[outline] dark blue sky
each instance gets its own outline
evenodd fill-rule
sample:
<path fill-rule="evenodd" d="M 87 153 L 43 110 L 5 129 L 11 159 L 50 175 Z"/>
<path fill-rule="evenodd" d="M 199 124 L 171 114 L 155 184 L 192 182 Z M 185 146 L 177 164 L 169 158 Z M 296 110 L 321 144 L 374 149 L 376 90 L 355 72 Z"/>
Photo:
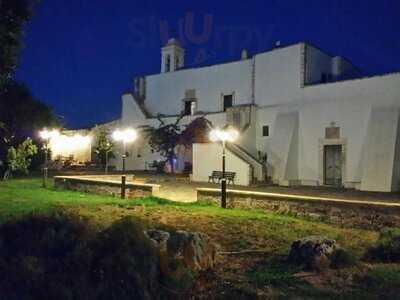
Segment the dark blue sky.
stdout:
<path fill-rule="evenodd" d="M 54 107 L 57 114 L 63 116 L 68 126 L 77 127 L 108 121 L 119 117 L 121 108 L 120 95 L 130 87 L 134 76 L 160 72 L 160 46 L 169 33 L 182 38 L 187 50 L 186 60 L 189 65 L 220 62 L 238 59 L 242 48 L 247 48 L 251 54 L 268 50 L 278 39 L 285 45 L 301 41 L 308 41 L 331 54 L 344 56 L 350 60 L 367 75 L 400 70 L 400 1 L 396 0 L 307 0 L 213 1 L 95 0 L 42 0 L 32 21 L 28 24 L 17 79 L 24 81 L 38 98 Z M 194 25 L 189 25 L 192 18 Z"/>

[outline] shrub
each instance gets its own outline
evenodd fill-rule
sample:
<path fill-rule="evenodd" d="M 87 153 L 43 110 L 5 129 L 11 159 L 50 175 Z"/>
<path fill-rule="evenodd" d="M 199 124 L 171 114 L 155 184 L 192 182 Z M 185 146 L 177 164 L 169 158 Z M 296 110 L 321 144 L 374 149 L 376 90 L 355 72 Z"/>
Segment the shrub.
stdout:
<path fill-rule="evenodd" d="M 366 253 L 364 257 L 365 259 L 369 260 L 385 262 L 400 262 L 400 227 L 395 229 L 387 229 L 382 231 L 376 246 L 369 248 Z"/>
<path fill-rule="evenodd" d="M 357 261 L 355 256 L 351 253 L 341 248 L 340 248 L 338 249 L 337 249 L 332 253 L 330 258 L 331 262 L 331 267 L 334 268 L 338 269 L 340 268 L 353 266 L 355 265 Z"/>
<path fill-rule="evenodd" d="M 143 227 L 140 221 L 131 217 L 127 217 L 116 222 L 107 229 L 100 233 L 91 243 L 87 253 L 82 258 L 91 260 L 91 284 L 96 287 L 96 298 L 103 299 L 153 299 L 157 293 L 159 275 L 158 256 L 149 239 L 145 236 Z"/>
<path fill-rule="evenodd" d="M 63 213 L 59 213 L 51 215 L 30 215 L 18 220 L 10 221 L 0 226 L 0 299 L 148 299 L 159 299 L 159 272 L 158 257 L 149 240 L 145 237 L 141 223 L 137 219 L 126 218 L 116 222 L 106 229 L 100 232 L 76 216 L 70 216 Z"/>
<path fill-rule="evenodd" d="M 364 277 L 360 278 L 360 282 L 362 287 L 367 291 L 379 291 L 380 295 L 376 295 L 378 299 L 378 297 L 381 299 L 398 299 L 398 294 L 400 291 L 400 284 L 399 286 L 400 278 L 400 267 L 391 265 L 380 265 L 370 270 Z"/>
<path fill-rule="evenodd" d="M 11 147 L 8 149 L 7 156 L 7 161 L 8 167 L 10 172 L 19 172 L 23 174 L 28 174 L 28 170 L 31 164 L 31 157 L 37 154 L 38 149 L 36 145 L 34 145 L 31 139 L 27 137 L 27 139 L 17 146 L 17 148 Z"/>
<path fill-rule="evenodd" d="M 88 237 L 92 232 L 90 227 L 76 216 L 69 216 L 62 213 L 50 215 L 30 215 L 18 220 L 12 220 L 0 226 L 0 294 L 5 295 L 9 298 L 28 299 L 33 298 L 40 299 L 51 298 L 51 295 L 57 295 L 70 289 L 60 289 L 59 284 L 64 285 L 68 281 L 69 267 L 73 262 L 74 255 L 84 244 Z"/>

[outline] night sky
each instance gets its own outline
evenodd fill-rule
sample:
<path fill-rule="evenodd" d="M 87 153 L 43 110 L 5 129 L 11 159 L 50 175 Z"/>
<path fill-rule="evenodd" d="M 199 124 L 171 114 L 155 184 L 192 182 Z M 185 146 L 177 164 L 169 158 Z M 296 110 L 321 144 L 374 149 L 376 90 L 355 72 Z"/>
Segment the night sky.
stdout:
<path fill-rule="evenodd" d="M 160 72 L 160 47 L 170 35 L 183 39 L 186 50 L 186 65 L 194 66 L 239 59 L 241 49 L 247 48 L 251 54 L 269 50 L 278 39 L 284 45 L 307 41 L 333 55 L 341 55 L 350 60 L 367 75 L 396 71 L 400 71 L 400 0 L 353 0 L 305 1 L 295 0 L 227 1 L 209 0 L 195 1 L 109 0 L 42 0 L 42 4 L 36 9 L 35 16 L 26 28 L 25 45 L 16 77 L 30 87 L 35 96 L 53 107 L 58 115 L 62 116 L 67 126 L 75 128 L 113 120 L 119 117 L 121 108 L 121 94 L 130 87 L 135 76 Z M 192 18 L 195 25 L 189 25 Z"/>

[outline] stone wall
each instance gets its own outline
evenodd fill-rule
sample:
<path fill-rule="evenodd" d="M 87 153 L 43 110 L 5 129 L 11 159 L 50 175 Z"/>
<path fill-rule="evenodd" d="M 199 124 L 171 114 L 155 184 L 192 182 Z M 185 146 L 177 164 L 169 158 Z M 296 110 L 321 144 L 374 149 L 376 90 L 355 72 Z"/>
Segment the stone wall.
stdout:
<path fill-rule="evenodd" d="M 369 229 L 377 229 L 385 227 L 400 227 L 400 204 L 396 203 L 385 203 L 361 201 L 326 199 L 314 197 L 305 197 L 290 195 L 284 195 L 267 193 L 227 190 L 227 207 L 232 208 L 261 209 L 273 212 L 285 214 L 339 225 L 346 227 L 355 227 Z M 220 191 L 216 189 L 201 188 L 197 190 L 197 199 L 204 202 L 220 204 Z"/>
<path fill-rule="evenodd" d="M 121 182 L 119 181 L 84 178 L 68 176 L 54 176 L 55 187 L 58 189 L 65 189 L 98 194 L 103 194 L 107 195 L 120 197 L 121 193 Z M 160 186 L 155 184 L 137 183 L 128 182 L 126 185 L 126 198 L 137 198 L 151 196 L 157 196 L 159 191 Z"/>

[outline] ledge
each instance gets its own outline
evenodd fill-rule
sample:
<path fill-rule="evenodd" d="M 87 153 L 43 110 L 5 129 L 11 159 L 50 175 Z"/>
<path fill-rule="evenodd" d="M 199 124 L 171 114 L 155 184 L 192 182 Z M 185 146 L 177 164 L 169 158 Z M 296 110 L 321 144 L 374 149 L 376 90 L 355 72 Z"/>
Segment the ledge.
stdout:
<path fill-rule="evenodd" d="M 101 178 L 98 176 L 55 176 L 54 181 L 55 187 L 63 189 L 72 190 L 97 194 L 103 194 L 115 196 L 120 196 L 122 191 L 122 184 L 121 179 L 115 180 L 109 177 Z M 126 198 L 136 198 L 150 196 L 158 196 L 161 185 L 136 182 L 132 182 L 127 181 L 125 185 Z"/>
<path fill-rule="evenodd" d="M 323 202 L 327 204 L 333 204 L 364 205 L 382 207 L 387 207 L 400 208 L 400 203 L 383 202 L 373 201 L 351 200 L 345 199 L 331 198 L 325 197 L 305 196 L 289 194 L 275 193 L 252 191 L 227 189 L 227 195 L 235 196 L 234 195 L 247 197 L 259 199 L 266 199 L 287 201 L 287 200 L 291 201 L 314 202 Z M 220 195 L 221 191 L 220 189 L 210 188 L 197 188 L 197 193 L 202 192 L 212 194 L 216 194 Z"/>
<path fill-rule="evenodd" d="M 54 176 L 55 181 L 56 180 L 65 180 L 78 182 L 87 183 L 102 183 L 110 185 L 120 186 L 122 181 L 118 180 L 104 179 L 95 178 L 91 178 L 88 176 Z M 155 184 L 142 183 L 134 182 L 129 182 L 127 181 L 125 185 L 127 187 L 139 187 L 160 188 L 161 185 Z"/>

